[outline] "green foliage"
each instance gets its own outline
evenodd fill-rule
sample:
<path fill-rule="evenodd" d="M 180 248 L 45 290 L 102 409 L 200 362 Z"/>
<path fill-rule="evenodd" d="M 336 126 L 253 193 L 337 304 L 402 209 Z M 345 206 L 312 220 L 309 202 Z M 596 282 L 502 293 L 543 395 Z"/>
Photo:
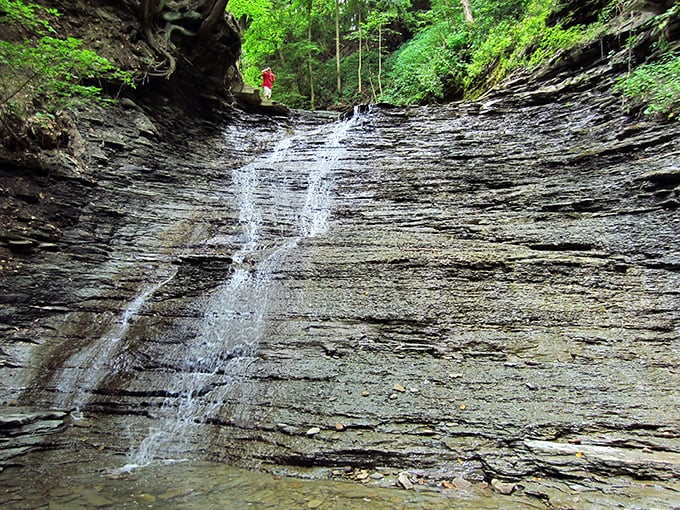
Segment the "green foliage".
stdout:
<path fill-rule="evenodd" d="M 341 54 L 341 80 L 344 85 L 341 93 L 337 94 L 337 77 L 335 65 L 335 0 L 258 0 L 251 5 L 247 0 L 229 0 L 228 9 L 238 17 L 246 20 L 241 66 L 245 81 L 258 88 L 261 83 L 260 72 L 263 67 L 271 66 L 277 75 L 273 95 L 274 99 L 295 107 L 311 107 L 312 90 L 316 105 L 329 106 L 355 100 L 359 89 L 372 97 L 379 88 L 380 79 L 379 70 L 381 61 L 377 53 L 378 45 L 382 44 L 383 54 L 387 53 L 385 38 L 401 35 L 390 26 L 409 17 L 410 0 L 342 0 L 338 2 Z M 361 88 L 358 79 L 359 59 L 357 53 L 361 43 Z"/>
<path fill-rule="evenodd" d="M 388 75 L 390 82 L 389 90 L 384 93 L 380 99 L 397 104 L 407 104 L 433 102 L 443 99 L 444 95 L 444 84 L 447 77 L 454 76 L 463 69 L 463 64 L 460 60 L 457 51 L 465 42 L 464 33 L 456 34 L 446 34 L 441 25 L 436 25 L 424 30 L 400 48 L 390 59 L 388 63 L 389 68 Z"/>
<path fill-rule="evenodd" d="M 584 39 L 586 33 L 583 27 L 575 26 L 564 30 L 560 25 L 548 26 L 547 19 L 557 3 L 553 0 L 532 0 L 524 3 L 525 7 L 524 13 L 516 10 L 509 16 L 496 20 L 494 28 L 482 40 L 477 35 L 478 43 L 473 50 L 471 60 L 467 67 L 464 81 L 466 88 L 470 89 L 472 84 L 494 66 L 493 82 L 487 83 L 487 87 L 499 81 L 517 69 L 523 67 L 535 67 L 551 57 L 558 51 L 570 47 Z"/>
<path fill-rule="evenodd" d="M 260 75 L 260 69 L 267 66 L 263 65 L 275 51 L 283 44 L 289 22 L 287 12 L 281 9 L 275 9 L 271 0 L 259 0 L 252 2 L 245 0 L 231 0 L 228 5 L 229 10 L 238 18 L 245 18 L 247 23 L 246 36 L 242 45 L 243 59 L 243 73 L 247 82 L 255 85 Z"/>
<path fill-rule="evenodd" d="M 97 80 L 103 79 L 120 81 L 129 86 L 134 86 L 130 74 L 117 69 L 106 59 L 89 50 L 83 48 L 81 41 L 73 38 L 59 39 L 46 17 L 58 15 L 56 11 L 42 8 L 34 4 L 26 4 L 17 0 L 0 0 L 0 24 L 7 26 L 8 40 L 0 40 L 0 119 L 7 130 L 18 121 L 17 117 L 27 117 L 39 112 L 52 114 L 69 107 L 88 101 L 101 101 L 101 88 L 94 84 Z"/>
<path fill-rule="evenodd" d="M 42 10 L 46 15 L 56 16 L 60 15 L 56 9 L 49 9 L 33 4 L 26 4 L 20 0 L 0 0 L 0 22 L 23 26 L 27 29 L 40 33 L 49 32 L 54 32 L 48 21 L 38 17 L 38 12 Z"/>
<path fill-rule="evenodd" d="M 583 36 L 581 27 L 563 29 L 559 26 L 547 26 L 547 18 L 557 4 L 557 0 L 470 0 L 475 19 L 471 26 L 464 23 L 458 2 L 437 0 L 432 2 L 433 9 L 421 15 L 421 27 L 418 33 L 390 58 L 389 87 L 382 99 L 400 104 L 439 101 L 446 98 L 452 91 L 460 95 L 465 89 L 467 96 L 474 96 L 521 67 L 538 65 L 561 49 L 571 46 Z M 485 81 L 481 89 L 476 90 L 475 84 L 483 77 Z"/>
<path fill-rule="evenodd" d="M 564 50 L 592 40 L 604 31 L 608 22 L 623 13 L 624 2 L 612 0 L 601 8 L 599 18 L 591 16 L 594 22 L 587 26 L 574 25 L 574 20 L 566 19 L 564 27 L 550 17 L 564 0 L 469 0 L 474 22 L 466 23 L 460 0 L 432 0 L 412 6 L 411 0 L 338 0 L 341 55 L 341 73 L 342 91 L 338 93 L 335 63 L 335 0 L 230 0 L 228 8 L 247 21 L 243 49 L 242 70 L 248 82 L 259 88 L 261 67 L 272 66 L 277 74 L 274 98 L 296 107 L 311 107 L 312 103 L 326 107 L 351 102 L 377 100 L 401 104 L 418 104 L 476 97 L 517 70 L 537 67 Z M 664 98 L 650 99 L 650 108 L 665 108 L 675 100 L 671 85 Z M 668 12 L 675 12 L 675 20 L 680 6 L 676 5 Z M 655 49 L 663 51 L 661 40 Z M 659 16 L 669 22 L 671 15 Z"/>
<path fill-rule="evenodd" d="M 93 85 L 82 85 L 87 80 L 104 77 L 122 80 L 131 85 L 130 76 L 118 70 L 107 60 L 93 52 L 82 48 L 82 42 L 73 38 L 61 39 L 45 36 L 32 43 L 15 44 L 0 40 L 0 65 L 4 72 L 0 87 L 0 104 L 20 94 L 50 111 L 56 111 L 80 102 L 98 97 L 102 89 Z"/>
<path fill-rule="evenodd" d="M 272 4 L 271 0 L 230 0 L 228 3 L 228 9 L 236 18 L 240 18 L 244 16 L 251 19 L 263 16 L 270 12 L 272 8 Z"/>
<path fill-rule="evenodd" d="M 664 115 L 670 118 L 677 118 L 680 111 L 680 53 L 671 53 L 666 55 L 657 62 L 647 63 L 639 66 L 629 75 L 621 78 L 614 89 L 622 94 L 629 108 L 640 104 L 644 105 L 643 113 L 647 115 Z"/>

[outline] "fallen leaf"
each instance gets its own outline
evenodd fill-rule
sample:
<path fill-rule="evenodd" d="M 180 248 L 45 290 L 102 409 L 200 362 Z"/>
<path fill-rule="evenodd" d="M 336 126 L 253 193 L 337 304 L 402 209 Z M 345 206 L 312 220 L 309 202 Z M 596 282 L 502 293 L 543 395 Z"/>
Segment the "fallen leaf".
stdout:
<path fill-rule="evenodd" d="M 461 409 L 459 410 L 465 410 L 467 408 L 466 404 L 462 403 L 464 404 L 460 404 L 459 408 Z"/>

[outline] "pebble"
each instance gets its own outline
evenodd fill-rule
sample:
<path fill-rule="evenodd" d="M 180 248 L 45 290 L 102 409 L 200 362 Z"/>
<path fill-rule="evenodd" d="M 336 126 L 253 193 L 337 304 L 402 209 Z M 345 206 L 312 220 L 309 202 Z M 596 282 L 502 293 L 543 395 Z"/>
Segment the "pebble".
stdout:
<path fill-rule="evenodd" d="M 463 489 L 468 488 L 472 486 L 472 483 L 465 479 L 461 477 L 456 477 L 452 482 L 455 487 L 459 489 Z"/>
<path fill-rule="evenodd" d="M 408 472 L 401 472 L 398 476 L 398 482 L 404 489 L 409 490 L 413 490 L 414 486 L 410 479 L 410 476 Z"/>
<path fill-rule="evenodd" d="M 286 434 L 290 435 L 294 435 L 298 432 L 296 428 L 290 425 L 288 425 L 284 423 L 279 423 L 276 425 L 277 429 Z"/>
<path fill-rule="evenodd" d="M 306 435 L 311 437 L 319 433 L 320 433 L 321 429 L 318 427 L 312 427 L 306 431 Z"/>
<path fill-rule="evenodd" d="M 157 499 L 155 495 L 144 493 L 140 495 L 140 500 L 146 503 L 154 503 Z"/>
<path fill-rule="evenodd" d="M 514 483 L 504 482 L 494 478 L 491 482 L 491 487 L 497 492 L 501 494 L 508 495 L 512 494 L 517 486 Z"/>

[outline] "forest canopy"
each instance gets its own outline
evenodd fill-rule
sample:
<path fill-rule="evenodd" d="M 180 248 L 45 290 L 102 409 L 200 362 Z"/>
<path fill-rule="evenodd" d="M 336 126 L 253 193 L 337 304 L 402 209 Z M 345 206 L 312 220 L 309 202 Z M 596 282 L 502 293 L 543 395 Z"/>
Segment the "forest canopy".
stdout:
<path fill-rule="evenodd" d="M 261 67 L 272 66 L 277 72 L 277 98 L 293 106 L 312 107 L 367 101 L 386 101 L 398 104 L 426 103 L 473 96 L 479 87 L 485 88 L 493 83 L 478 84 L 478 79 L 494 65 L 495 69 L 492 81 L 500 80 L 518 66 L 535 64 L 558 49 L 574 43 L 585 31 L 583 27 L 564 28 L 559 24 L 548 26 L 548 18 L 558 4 L 557 0 L 435 0 L 428 1 L 393 0 L 230 0 L 227 7 L 240 22 L 244 35 L 242 69 L 246 81 L 257 86 Z"/>
<path fill-rule="evenodd" d="M 519 69 L 532 69 L 562 53 L 590 45 L 592 58 L 608 58 L 607 52 L 630 47 L 628 71 L 615 87 L 627 107 L 655 115 L 677 116 L 680 103 L 680 46 L 677 40 L 680 6 L 672 0 L 177 0 L 126 0 L 106 6 L 109 13 L 77 1 L 61 1 L 58 8 L 68 10 L 68 16 L 51 7 L 55 1 L 0 0 L 0 130 L 18 142 L 30 119 L 38 127 L 54 121 L 63 110 L 82 101 L 100 101 L 103 84 L 116 91 L 142 84 L 141 90 L 167 87 L 180 97 L 192 97 L 197 89 L 203 97 L 231 101 L 241 79 L 259 89 L 262 69 L 271 66 L 276 74 L 273 99 L 294 108 L 342 108 L 359 103 L 424 104 L 476 98 Z M 656 36 L 647 44 L 636 37 L 635 27 L 648 20 L 656 25 Z M 89 34 L 77 33 L 75 38 L 68 28 L 90 26 Z M 110 26 L 125 26 L 124 31 L 110 30 Z"/>
<path fill-rule="evenodd" d="M 539 65 L 560 51 L 594 39 L 602 33 L 611 20 L 637 8 L 640 2 L 616 0 L 599 0 L 575 3 L 579 8 L 591 10 L 584 24 L 577 24 L 561 0 L 229 0 L 227 7 L 239 21 L 244 38 L 241 69 L 246 81 L 254 86 L 259 86 L 261 69 L 271 65 L 277 76 L 274 98 L 291 106 L 313 108 L 364 102 L 388 102 L 396 104 L 422 104 L 466 98 L 475 98 L 519 68 L 531 68 Z M 561 16 L 554 15 L 561 8 Z"/>

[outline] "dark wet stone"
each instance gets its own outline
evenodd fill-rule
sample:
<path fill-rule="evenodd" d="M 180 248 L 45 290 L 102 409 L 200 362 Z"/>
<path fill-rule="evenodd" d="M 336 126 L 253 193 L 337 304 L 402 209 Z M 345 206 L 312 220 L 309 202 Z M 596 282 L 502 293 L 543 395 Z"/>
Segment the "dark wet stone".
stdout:
<path fill-rule="evenodd" d="M 84 164 L 47 172 L 2 169 L 3 210 L 22 212 L 3 216 L 3 229 L 60 248 L 17 253 L 0 245 L 2 339 L 0 402 L 16 400 L 39 410 L 82 408 L 90 427 L 71 427 L 50 437 L 53 449 L 84 456 L 103 445 L 123 456 L 140 449 L 150 430 L 165 428 L 167 439 L 155 454 L 170 458 L 195 457 L 322 478 L 342 468 L 387 468 L 391 484 L 406 470 L 426 484 L 463 478 L 476 483 L 510 480 L 536 500 L 578 507 L 564 481 L 578 483 L 590 504 L 639 501 L 642 508 L 650 495 L 630 480 L 663 481 L 662 496 L 677 494 L 677 423 L 676 380 L 680 275 L 677 180 L 680 126 L 650 122 L 632 128 L 606 87 L 608 70 L 598 86 L 593 69 L 579 81 L 549 74 L 533 89 L 519 78 L 475 103 L 410 108 L 374 107 L 353 119 L 340 143 L 332 146 L 336 113 L 295 112 L 281 120 L 240 112 L 204 124 L 177 114 L 148 118 L 159 134 L 153 146 L 139 141 L 140 126 L 117 109 L 118 128 L 99 112 L 83 118 Z M 331 204 L 328 229 L 306 237 L 301 234 L 311 175 L 327 163 Z M 244 252 L 250 236 L 240 203 L 248 198 L 260 218 L 255 248 Z M 323 424 L 330 429 L 307 438 L 312 424 Z M 275 152 L 277 142 L 291 135 L 289 148 Z M 237 294 L 240 282 L 252 282 L 249 292 Z M 245 190 L 239 178 L 256 184 Z"/>

